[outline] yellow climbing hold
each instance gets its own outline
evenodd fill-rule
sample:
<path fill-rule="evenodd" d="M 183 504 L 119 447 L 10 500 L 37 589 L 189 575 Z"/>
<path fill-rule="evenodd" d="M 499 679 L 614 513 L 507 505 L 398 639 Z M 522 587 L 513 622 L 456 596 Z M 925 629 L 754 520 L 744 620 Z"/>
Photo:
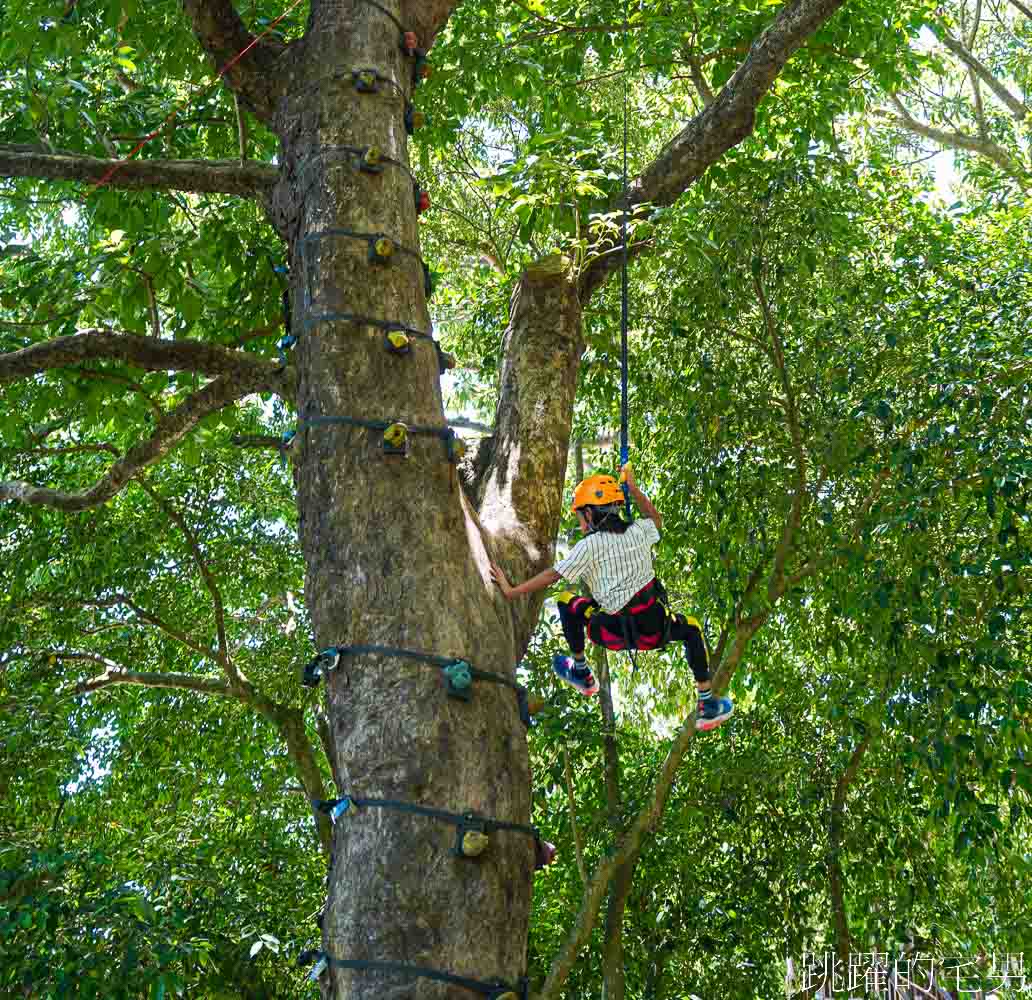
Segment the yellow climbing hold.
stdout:
<path fill-rule="evenodd" d="M 400 331 L 393 331 L 387 334 L 387 338 L 393 349 L 400 352 L 408 349 L 411 342 L 408 335 Z"/>
<path fill-rule="evenodd" d="M 386 429 L 383 436 L 385 450 L 394 453 L 404 453 L 407 447 L 408 435 L 408 430 L 406 424 L 399 422 L 395 422 Z"/>
<path fill-rule="evenodd" d="M 462 838 L 461 846 L 462 854 L 467 857 L 478 857 L 486 850 L 489 845 L 489 839 L 487 835 L 479 831 L 467 831 Z"/>

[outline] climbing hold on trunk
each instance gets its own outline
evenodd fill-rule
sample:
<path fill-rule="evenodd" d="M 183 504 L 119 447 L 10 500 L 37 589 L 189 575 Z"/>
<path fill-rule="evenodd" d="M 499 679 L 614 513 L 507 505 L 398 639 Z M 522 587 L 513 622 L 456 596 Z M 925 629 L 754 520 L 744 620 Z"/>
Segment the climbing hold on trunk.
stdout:
<path fill-rule="evenodd" d="M 393 353 L 402 354 L 406 354 L 410 352 L 411 348 L 411 339 L 406 333 L 399 331 L 391 331 L 385 335 L 388 349 Z"/>
<path fill-rule="evenodd" d="M 390 261 L 394 252 L 395 248 L 394 242 L 387 237 L 381 236 L 370 242 L 369 258 L 371 263 L 385 264 Z"/>
<path fill-rule="evenodd" d="M 475 830 L 471 830 L 464 833 L 461 838 L 460 849 L 461 854 L 465 857 L 478 857 L 486 850 L 490 842 L 489 838 L 485 833 Z"/>
<path fill-rule="evenodd" d="M 404 423 L 396 422 L 388 426 L 383 435 L 383 450 L 385 454 L 391 455 L 408 456 L 408 428 Z"/>
<path fill-rule="evenodd" d="M 373 174 L 382 174 L 384 167 L 382 154 L 378 148 L 371 146 L 365 150 L 362 156 L 361 163 L 361 169 L 365 172 Z"/>
<path fill-rule="evenodd" d="M 413 135 L 415 131 L 423 127 L 426 122 L 426 117 L 423 112 L 415 110 L 413 106 L 410 104 L 406 106 L 404 117 L 404 123 L 407 134 Z"/>
<path fill-rule="evenodd" d="M 539 838 L 535 842 L 535 870 L 539 870 L 552 864 L 557 856 L 557 849 L 555 845 Z"/>
<path fill-rule="evenodd" d="M 466 701 L 471 699 L 473 677 L 471 665 L 463 660 L 458 660 L 448 666 L 443 668 L 442 673 L 446 681 L 447 691 L 450 696 Z"/>
<path fill-rule="evenodd" d="M 352 70 L 352 77 L 355 88 L 360 93 L 369 93 L 374 94 L 379 92 L 379 74 L 375 68 L 366 68 Z"/>

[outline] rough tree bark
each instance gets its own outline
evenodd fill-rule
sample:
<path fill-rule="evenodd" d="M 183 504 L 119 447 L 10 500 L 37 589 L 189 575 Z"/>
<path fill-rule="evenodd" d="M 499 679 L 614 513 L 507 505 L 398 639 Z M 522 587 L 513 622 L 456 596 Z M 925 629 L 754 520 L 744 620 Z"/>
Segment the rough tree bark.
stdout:
<path fill-rule="evenodd" d="M 370 264 L 367 243 L 349 234 L 385 234 L 401 248 L 419 249 L 411 178 L 395 167 L 375 176 L 353 170 L 338 148 L 375 146 L 397 161 L 409 162 L 404 117 L 412 92 L 412 61 L 399 49 L 396 25 L 369 3 L 317 3 L 270 123 L 282 141 L 282 182 L 273 194 L 274 220 L 289 247 L 297 346 L 299 436 L 296 448 L 301 541 L 307 566 L 306 600 L 319 648 L 337 644 L 379 644 L 467 659 L 477 667 L 512 676 L 538 607 L 513 626 L 487 572 L 491 539 L 541 566 L 551 556 L 574 394 L 579 337 L 575 294 L 561 272 L 526 276 L 514 301 L 505 381 L 512 405 L 502 404 L 496 428 L 496 459 L 482 486 L 488 525 L 481 525 L 437 436 L 414 435 L 409 458 L 385 457 L 376 430 L 304 422 L 333 415 L 443 428 L 445 422 L 436 351 L 424 341 L 403 358 L 386 352 L 379 328 L 315 316 L 346 313 L 430 329 L 420 259 L 399 249 L 386 267 Z M 410 963 L 481 980 L 518 981 L 524 971 L 535 843 L 523 833 L 495 833 L 489 851 L 475 862 L 453 856 L 454 827 L 396 811 L 369 809 L 348 816 L 337 825 L 323 928 L 323 950 L 333 958 Z M 479 684 L 470 703 L 447 699 L 439 672 L 402 658 L 364 656 L 347 659 L 325 682 L 334 767 L 351 793 L 528 823 L 531 779 L 525 736 L 513 691 L 502 686 Z M 325 996 L 373 997 L 389 987 L 426 997 L 458 995 L 455 987 L 333 967 L 322 976 Z M 384 5 L 425 43 L 448 12 Z M 368 67 L 395 82 L 370 95 L 357 92 L 350 71 Z M 556 311 L 568 316 L 568 345 L 555 343 Z M 540 408 L 542 378 L 553 388 L 554 404 Z M 544 350 L 553 361 L 552 371 L 541 371 Z M 531 383 L 525 407 L 520 396 L 523 381 Z"/>

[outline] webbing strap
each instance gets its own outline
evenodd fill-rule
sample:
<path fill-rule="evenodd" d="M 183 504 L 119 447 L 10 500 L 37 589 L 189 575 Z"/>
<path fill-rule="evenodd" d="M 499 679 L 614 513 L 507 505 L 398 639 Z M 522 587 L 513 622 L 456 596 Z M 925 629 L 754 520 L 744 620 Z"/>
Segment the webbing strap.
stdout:
<path fill-rule="evenodd" d="M 336 806 L 343 803 L 361 808 L 383 808 L 433 818 L 461 827 L 473 827 L 484 832 L 491 832 L 500 830 L 524 833 L 536 840 L 540 840 L 540 834 L 536 827 L 480 816 L 472 812 L 461 814 L 399 800 L 372 798 L 362 798 L 349 795 L 330 800 L 311 800 L 314 808 L 328 815 L 332 814 Z"/>
<path fill-rule="evenodd" d="M 370 148 L 343 144 L 333 144 L 335 145 L 322 146 L 316 151 L 308 155 L 300 169 L 300 176 L 304 176 L 310 168 L 310 162 L 324 157 L 331 158 L 335 155 L 343 155 L 349 157 L 364 157 Z M 418 183 L 416 176 L 406 164 L 397 159 L 380 152 L 378 162 L 396 167 L 407 173 L 414 183 Z"/>
<path fill-rule="evenodd" d="M 372 326 L 387 332 L 400 331 L 415 337 L 424 338 L 436 342 L 432 334 L 409 326 L 400 322 L 383 320 L 347 312 L 328 312 L 312 314 L 306 317 L 303 323 L 303 327 L 306 332 L 319 323 L 337 321 L 354 323 L 360 325 Z"/>
<path fill-rule="evenodd" d="M 423 264 L 423 259 L 417 250 L 401 245 L 386 233 L 382 232 L 366 233 L 338 227 L 329 227 L 318 231 L 307 234 L 299 240 L 299 245 L 304 247 L 311 243 L 315 243 L 328 238 L 339 237 L 354 239 L 370 244 L 382 239 L 389 240 L 394 250 L 411 255 Z"/>
<path fill-rule="evenodd" d="M 397 422 L 382 420 L 369 420 L 341 415 L 318 415 L 299 419 L 297 424 L 298 430 L 308 426 L 330 425 L 339 424 L 354 426 L 375 430 L 385 430 Z M 421 434 L 438 437 L 447 442 L 455 437 L 455 431 L 449 426 L 438 426 L 405 424 L 407 431 L 416 434 Z"/>
<path fill-rule="evenodd" d="M 431 968 L 401 963 L 369 960 L 341 959 L 322 951 L 313 953 L 306 952 L 302 955 L 316 959 L 323 959 L 328 966 L 337 968 L 400 974 L 413 978 L 423 978 L 458 986 L 490 998 L 500 998 L 509 993 L 514 994 L 521 1000 L 526 1000 L 528 993 L 528 982 L 525 978 L 511 986 L 502 981 L 483 981 L 461 976 Z"/>
<path fill-rule="evenodd" d="M 429 664 L 443 669 L 460 662 L 469 662 L 453 657 L 447 657 L 395 647 L 376 645 L 335 646 L 336 651 L 341 655 L 360 655 L 369 654 L 401 657 Z M 525 690 L 517 683 L 501 675 L 469 666 L 472 679 L 487 681 L 508 686 L 517 691 Z"/>

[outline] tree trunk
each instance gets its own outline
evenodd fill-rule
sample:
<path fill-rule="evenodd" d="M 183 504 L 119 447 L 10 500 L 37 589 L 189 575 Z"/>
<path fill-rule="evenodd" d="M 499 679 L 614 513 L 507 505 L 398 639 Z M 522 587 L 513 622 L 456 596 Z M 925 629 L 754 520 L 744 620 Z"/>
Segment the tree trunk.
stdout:
<path fill-rule="evenodd" d="M 401 164 L 408 162 L 404 101 L 395 86 L 381 83 L 378 94 L 360 94 L 352 84 L 351 69 L 372 67 L 412 95 L 412 60 L 399 49 L 397 28 L 373 4 L 314 3 L 304 52 L 273 122 L 282 142 L 283 178 L 272 199 L 275 222 L 289 244 L 298 387 L 299 430 L 295 443 L 301 542 L 306 562 L 306 599 L 318 646 L 374 644 L 466 659 L 475 667 L 512 677 L 541 604 L 528 600 L 514 616 L 491 584 L 484 534 L 495 535 L 524 563 L 547 564 L 557 526 L 579 349 L 579 310 L 570 283 L 554 274 L 524 281 L 506 339 L 511 348 L 505 392 L 518 397 L 523 383 L 541 368 L 541 337 L 555 341 L 556 315 L 540 313 L 542 302 L 559 307 L 573 328 L 563 336 L 577 347 L 554 355 L 563 372 L 541 412 L 520 411 L 512 397 L 501 407 L 496 452 L 506 468 L 486 470 L 484 489 L 497 501 L 504 481 L 507 509 L 486 532 L 462 489 L 441 437 L 411 433 L 409 457 L 385 456 L 381 431 L 342 424 L 312 425 L 311 418 L 333 416 L 434 427 L 445 426 L 437 353 L 429 342 L 418 338 L 406 356 L 388 352 L 382 329 L 320 315 L 347 313 L 429 330 L 421 261 L 398 248 L 387 265 L 370 263 L 368 241 L 328 229 L 389 236 L 399 248 L 419 249 L 413 185 L 407 171 L 388 163 L 380 175 L 358 171 L 342 147 L 375 147 Z M 393 973 L 336 968 L 331 959 L 407 963 L 479 980 L 516 983 L 524 972 L 535 842 L 523 832 L 493 832 L 488 852 L 473 861 L 455 856 L 456 828 L 444 822 L 391 809 L 366 808 L 347 812 L 336 824 L 322 947 L 332 961 L 322 977 L 324 996 L 381 997 L 387 987 L 427 998 L 469 994 L 456 987 Z M 349 793 L 528 824 L 531 792 L 526 736 L 512 688 L 476 682 L 470 703 L 447 697 L 440 670 L 398 656 L 362 655 L 343 659 L 325 682 L 334 770 Z M 536 427 L 539 447 L 522 446 Z M 530 527 L 521 523 L 524 510 L 535 511 Z M 525 399 L 541 398 L 536 384 Z"/>

